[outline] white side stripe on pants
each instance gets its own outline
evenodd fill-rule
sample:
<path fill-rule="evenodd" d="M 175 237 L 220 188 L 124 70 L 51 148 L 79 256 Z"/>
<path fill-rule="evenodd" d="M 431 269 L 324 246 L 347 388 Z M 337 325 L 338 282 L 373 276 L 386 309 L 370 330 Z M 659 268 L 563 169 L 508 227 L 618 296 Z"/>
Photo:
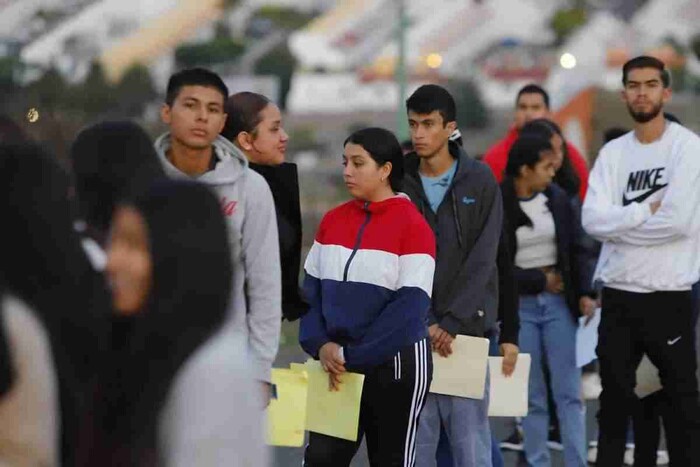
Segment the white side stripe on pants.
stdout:
<path fill-rule="evenodd" d="M 404 467 L 413 467 L 415 463 L 415 440 L 417 429 L 417 422 L 420 411 L 427 389 L 427 354 L 426 339 L 414 344 L 415 362 L 415 380 L 407 431 L 404 455 Z"/>
<path fill-rule="evenodd" d="M 422 374 L 422 387 L 419 393 L 420 395 L 417 407 L 420 409 L 424 404 L 425 398 L 429 390 L 428 365 L 428 359 L 430 348 L 427 339 L 426 339 L 421 342 Z M 415 465 L 415 456 L 416 458 L 415 445 L 416 442 L 415 437 L 417 436 L 414 431 L 414 438 L 412 450 L 412 455 L 411 466 Z M 417 433 L 418 419 L 420 414 L 420 410 L 418 410 L 414 416 L 414 423 L 415 427 L 414 429 Z"/>

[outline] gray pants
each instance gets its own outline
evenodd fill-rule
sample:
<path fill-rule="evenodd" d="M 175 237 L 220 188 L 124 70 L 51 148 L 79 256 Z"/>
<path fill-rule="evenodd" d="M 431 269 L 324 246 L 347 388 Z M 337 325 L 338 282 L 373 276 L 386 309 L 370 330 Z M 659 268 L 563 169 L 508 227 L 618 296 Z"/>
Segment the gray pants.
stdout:
<path fill-rule="evenodd" d="M 436 467 L 436 452 L 440 436 L 440 426 L 444 426 L 449 442 L 455 467 L 492 467 L 491 446 L 491 432 L 488 417 L 489 393 L 490 382 L 487 369 L 487 374 L 484 399 L 479 400 L 429 393 L 426 398 L 426 402 L 420 416 L 416 444 L 416 466 L 425 467 Z"/>

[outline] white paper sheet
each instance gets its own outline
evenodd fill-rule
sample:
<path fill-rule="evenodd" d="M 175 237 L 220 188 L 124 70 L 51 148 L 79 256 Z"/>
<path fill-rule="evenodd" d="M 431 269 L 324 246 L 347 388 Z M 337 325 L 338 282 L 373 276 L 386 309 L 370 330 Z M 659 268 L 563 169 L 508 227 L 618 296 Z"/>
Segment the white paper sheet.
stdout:
<path fill-rule="evenodd" d="M 636 372 L 636 383 L 635 392 L 638 398 L 643 398 L 662 389 L 662 385 L 659 377 L 658 370 L 649 359 L 645 353 Z"/>
<path fill-rule="evenodd" d="M 510 377 L 503 376 L 502 367 L 503 357 L 489 357 L 490 387 L 490 395 L 488 416 L 493 417 L 522 417 L 527 415 L 528 409 L 528 387 L 531 362 L 531 358 L 529 354 L 519 354 L 515 370 Z"/>
<path fill-rule="evenodd" d="M 488 357 L 489 339 L 458 335 L 452 344 L 453 354 L 446 358 L 433 351 L 433 378 L 429 392 L 440 394 L 483 400 L 484 394 Z"/>
<path fill-rule="evenodd" d="M 585 323 L 586 317 L 579 317 L 579 324 L 576 335 L 576 359 L 577 367 L 582 367 L 597 359 L 596 348 L 598 341 L 598 329 L 601 318 L 601 308 L 596 308 L 594 315 L 590 322 L 586 325 Z"/>

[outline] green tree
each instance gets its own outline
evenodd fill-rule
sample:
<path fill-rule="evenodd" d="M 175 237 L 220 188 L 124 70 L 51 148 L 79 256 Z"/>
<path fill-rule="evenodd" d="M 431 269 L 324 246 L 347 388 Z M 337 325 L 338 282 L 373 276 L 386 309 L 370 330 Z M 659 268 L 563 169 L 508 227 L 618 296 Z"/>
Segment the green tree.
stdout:
<path fill-rule="evenodd" d="M 273 22 L 277 29 L 285 29 L 290 31 L 304 27 L 308 23 L 314 18 L 314 15 L 310 15 L 291 8 L 278 7 L 274 6 L 266 6 L 259 9 L 254 16 L 256 18 L 267 19 Z"/>
<path fill-rule="evenodd" d="M 61 74 L 55 68 L 51 68 L 43 74 L 41 78 L 31 84 L 28 89 L 32 101 L 43 110 L 47 110 L 51 111 L 55 110 L 66 103 L 67 99 L 67 85 Z"/>
<path fill-rule="evenodd" d="M 700 59 L 700 33 L 694 36 L 691 40 L 691 48 L 699 61 Z"/>
<path fill-rule="evenodd" d="M 256 74 L 277 76 L 280 81 L 280 103 L 282 108 L 286 109 L 286 98 L 289 92 L 294 71 L 297 65 L 296 60 L 285 42 L 279 46 L 273 49 L 256 63 L 254 70 Z"/>
<path fill-rule="evenodd" d="M 483 128 L 487 126 L 489 122 L 489 114 L 478 89 L 472 81 L 452 80 L 447 83 L 447 87 L 455 99 L 457 110 L 457 121 L 460 127 L 465 128 Z"/>
<path fill-rule="evenodd" d="M 79 110 L 92 117 L 104 114 L 114 109 L 117 103 L 113 88 L 107 81 L 101 65 L 95 61 L 91 66 L 89 73 L 83 83 L 73 88 L 73 103 L 79 106 Z"/>
<path fill-rule="evenodd" d="M 124 75 L 115 88 L 114 93 L 115 98 L 118 107 L 122 113 L 129 117 L 140 117 L 143 113 L 145 106 L 158 96 L 154 86 L 149 70 L 144 65 L 138 64 L 131 67 Z"/>
<path fill-rule="evenodd" d="M 550 25 L 556 36 L 556 41 L 557 45 L 561 45 L 569 36 L 572 33 L 587 21 L 587 12 L 582 6 L 578 5 L 571 8 L 558 10 L 553 16 L 550 22 Z"/>
<path fill-rule="evenodd" d="M 189 44 L 178 47 L 175 52 L 175 58 L 178 66 L 182 67 L 207 66 L 215 64 L 230 62 L 237 60 L 245 49 L 245 45 L 239 41 L 226 37 L 217 37 L 211 41 L 200 44 Z"/>
<path fill-rule="evenodd" d="M 22 64 L 16 57 L 5 57 L 0 59 L 0 90 L 7 91 L 14 90 L 17 86 L 16 79 L 17 75 L 20 71 Z"/>

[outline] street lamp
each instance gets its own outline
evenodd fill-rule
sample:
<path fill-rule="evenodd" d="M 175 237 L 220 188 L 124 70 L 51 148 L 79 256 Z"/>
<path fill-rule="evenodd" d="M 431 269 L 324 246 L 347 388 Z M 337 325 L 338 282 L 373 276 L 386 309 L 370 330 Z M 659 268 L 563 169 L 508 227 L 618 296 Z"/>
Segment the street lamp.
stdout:
<path fill-rule="evenodd" d="M 400 142 L 408 139 L 409 135 L 407 117 L 405 106 L 406 93 L 407 89 L 406 54 L 406 38 L 407 20 L 405 0 L 396 0 L 397 4 L 398 18 L 397 38 L 398 42 L 398 50 L 397 65 L 395 71 L 395 78 L 399 89 L 397 111 L 397 135 Z"/>

